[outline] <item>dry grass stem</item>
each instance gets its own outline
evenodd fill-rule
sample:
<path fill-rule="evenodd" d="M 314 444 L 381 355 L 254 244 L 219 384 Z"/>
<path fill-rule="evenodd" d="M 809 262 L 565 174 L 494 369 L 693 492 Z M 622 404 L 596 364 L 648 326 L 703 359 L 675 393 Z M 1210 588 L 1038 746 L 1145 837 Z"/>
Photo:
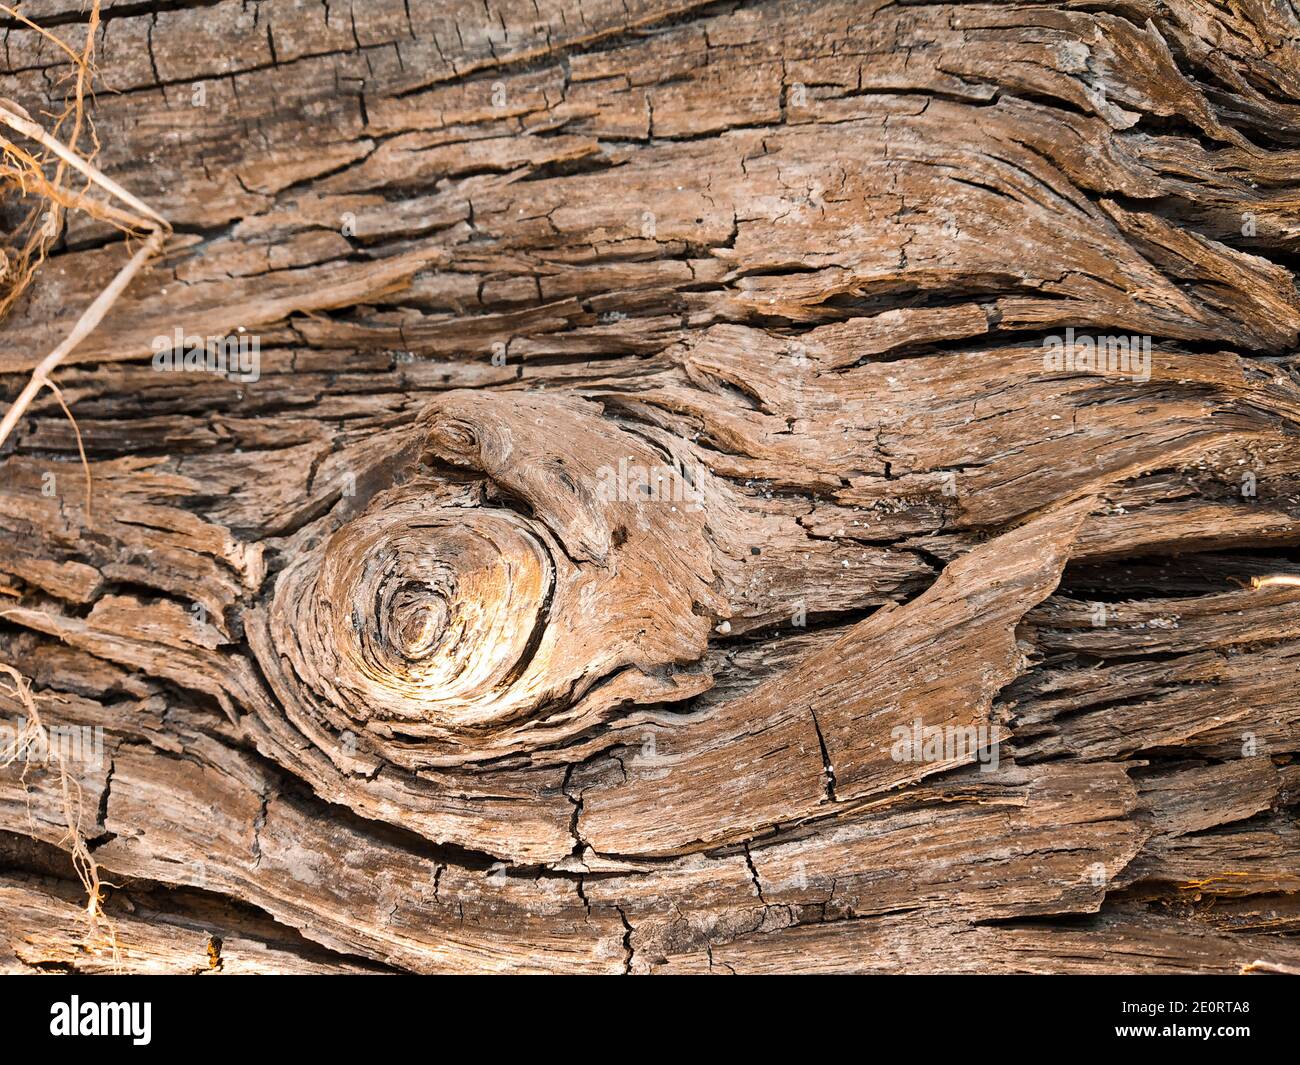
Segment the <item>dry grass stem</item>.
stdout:
<path fill-rule="evenodd" d="M 9 291 L 0 300 L 0 316 L 7 312 L 30 282 L 50 240 L 58 233 L 58 209 L 77 209 L 126 231 L 147 234 L 144 243 L 79 318 L 68 336 L 36 366 L 29 381 L 0 422 L 0 446 L 6 440 L 45 384 L 53 388 L 50 375 L 63 359 L 97 327 L 136 274 L 160 252 L 172 228 L 161 214 L 117 183 L 76 150 L 84 122 L 84 100 L 92 67 L 93 39 L 99 23 L 99 0 L 95 0 L 89 19 L 85 47 L 79 55 L 61 41 L 56 42 L 72 59 L 77 74 L 72 104 L 55 123 L 56 133 L 70 117 L 73 129 L 66 145 L 14 102 L 0 99 L 0 124 L 37 143 L 58 160 L 53 179 L 45 177 L 42 160 L 0 136 L 5 161 L 0 176 L 16 182 L 25 195 L 35 192 L 50 205 L 42 226 L 34 230 L 10 270 Z M 130 210 L 63 188 L 64 166 L 72 168 L 87 179 L 87 189 L 97 187 Z M 56 41 L 48 32 L 2 4 L 0 9 Z M 78 448 L 89 479 L 89 467 L 77 428 Z M 60 404 L 71 419 L 66 402 L 58 395 Z M 87 489 L 87 518 L 89 522 L 90 493 Z"/>

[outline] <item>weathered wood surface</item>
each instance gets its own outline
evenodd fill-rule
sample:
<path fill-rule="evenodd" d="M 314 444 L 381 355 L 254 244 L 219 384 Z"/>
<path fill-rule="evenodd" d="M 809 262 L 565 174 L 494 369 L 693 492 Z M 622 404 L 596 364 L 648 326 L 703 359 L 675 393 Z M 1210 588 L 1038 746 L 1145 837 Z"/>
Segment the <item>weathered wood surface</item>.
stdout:
<path fill-rule="evenodd" d="M 121 958 L 84 939 L 84 897 L 68 863 L 64 796 L 54 767 L 14 764 L 0 773 L 0 968 L 152 971 L 973 972 L 1293 971 L 1300 966 L 1300 587 L 1249 588 L 1250 577 L 1300 573 L 1300 295 L 1300 13 L 1284 2 L 937 3 L 659 0 L 219 3 L 105 4 L 94 115 L 105 171 L 171 219 L 177 236 L 57 375 L 92 460 L 90 513 L 72 427 L 47 393 L 0 455 L 0 657 L 31 678 L 45 723 L 104 728 L 104 759 L 72 763 L 82 833 L 102 873 Z M 0 336 L 0 373 L 9 399 L 127 255 L 113 231 L 77 217 Z M 37 32 L 8 20 L 0 92 L 35 114 L 60 107 L 65 57 Z M 258 380 L 154 370 L 152 339 L 175 332 L 258 338 Z M 1047 368 L 1044 339 L 1067 331 L 1151 337 L 1150 376 Z M 996 770 L 969 751 L 900 762 L 892 730 L 913 723 L 984 730 L 997 742 Z M 76 0 L 40 0 L 23 13 L 73 40 L 83 15 Z"/>

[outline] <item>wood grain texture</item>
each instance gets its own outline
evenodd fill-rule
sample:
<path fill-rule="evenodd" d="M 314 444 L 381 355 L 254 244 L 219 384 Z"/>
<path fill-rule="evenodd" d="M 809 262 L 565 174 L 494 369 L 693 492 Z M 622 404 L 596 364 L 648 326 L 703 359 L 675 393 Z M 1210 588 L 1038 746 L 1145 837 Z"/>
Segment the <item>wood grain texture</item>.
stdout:
<path fill-rule="evenodd" d="M 73 428 L 47 393 L 0 452 L 0 657 L 29 677 L 45 724 L 94 737 L 94 754 L 68 760 L 78 830 L 106 879 L 119 956 L 86 935 L 58 767 L 29 757 L 0 768 L 0 970 L 254 972 L 1257 972 L 1300 968 L 1300 589 L 1250 586 L 1251 577 L 1299 573 L 1300 513 L 1300 15 L 1285 2 L 930 3 L 830 0 L 457 1 L 104 3 L 93 114 L 104 171 L 166 215 L 177 235 L 57 373 L 88 453 L 94 497 L 88 502 Z M 5 402 L 125 260 L 117 233 L 75 216 L 0 335 Z M 0 91 L 34 115 L 60 109 L 66 58 L 44 35 L 6 19 Z M 255 341 L 254 373 L 160 372 L 158 337 Z M 72 39 L 84 19 L 78 0 L 38 0 L 23 14 Z M 1129 362 L 1052 361 L 1068 339 L 1119 354 Z M 0 725 L 21 720 L 21 700 L 0 690 Z"/>

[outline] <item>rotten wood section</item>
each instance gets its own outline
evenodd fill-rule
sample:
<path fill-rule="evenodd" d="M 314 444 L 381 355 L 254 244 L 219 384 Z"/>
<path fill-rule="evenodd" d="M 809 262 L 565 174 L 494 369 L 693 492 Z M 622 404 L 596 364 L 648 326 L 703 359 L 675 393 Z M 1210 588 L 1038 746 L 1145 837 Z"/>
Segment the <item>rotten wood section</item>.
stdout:
<path fill-rule="evenodd" d="M 1217 7 L 1192 0 L 983 4 L 829 0 L 259 4 L 104 4 L 94 116 L 105 172 L 168 216 L 177 235 L 57 374 L 90 459 L 89 501 L 73 429 L 50 395 L 34 404 L 0 454 L 0 657 L 29 677 L 45 725 L 89 744 L 60 764 L 27 758 L 0 769 L 0 968 L 13 971 L 340 972 L 1285 972 L 1300 969 L 1300 588 L 1250 588 L 1251 577 L 1300 573 L 1300 295 L 1300 20 L 1285 4 Z M 76 217 L 0 336 L 6 401 L 127 254 L 113 231 Z M 33 29 L 6 20 L 0 93 L 34 114 L 58 108 L 65 56 Z M 228 339 L 250 359 L 239 374 L 160 371 L 153 355 L 176 335 Z M 68 813 L 103 875 L 116 946 L 89 931 L 68 851 Z M 22 10 L 56 33 L 76 30 L 78 3 L 42 0 Z M 1065 361 L 1066 339 L 1124 354 L 1112 366 Z M 0 692 L 0 725 L 21 724 L 22 700 Z"/>

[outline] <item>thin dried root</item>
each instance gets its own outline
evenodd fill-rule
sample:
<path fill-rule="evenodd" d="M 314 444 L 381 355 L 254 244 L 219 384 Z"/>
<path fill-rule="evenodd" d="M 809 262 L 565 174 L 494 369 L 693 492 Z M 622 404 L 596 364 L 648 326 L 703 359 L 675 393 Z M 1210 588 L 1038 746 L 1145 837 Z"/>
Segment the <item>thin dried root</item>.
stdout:
<path fill-rule="evenodd" d="M 67 164 L 59 158 L 51 180 L 46 180 L 43 169 L 47 159 L 35 159 L 4 140 L 6 158 L 0 168 L 0 182 L 16 184 L 24 197 L 35 194 L 53 204 L 48 210 L 32 209 L 14 232 L 26 231 L 26 239 L 12 250 L 13 262 L 6 253 L 5 271 L 0 280 L 0 319 L 4 318 L 30 285 L 51 244 L 60 232 L 60 207 L 66 208 L 68 196 L 62 189 Z M 90 160 L 97 156 L 99 144 L 85 111 L 85 97 L 94 76 L 93 60 L 95 37 L 100 24 L 100 0 L 92 0 L 87 21 L 84 45 L 79 53 L 50 31 L 40 26 L 15 9 L 0 2 L 0 11 L 46 38 L 67 55 L 75 72 L 71 102 L 52 124 L 51 135 L 56 140 L 64 139 L 74 151 L 78 150 L 84 126 L 91 140 Z M 27 112 L 14 105 L 14 112 L 30 122 Z M 65 138 L 62 131 L 70 123 L 71 131 Z"/>
<path fill-rule="evenodd" d="M 49 387 L 72 426 L 76 440 L 79 455 L 85 475 L 86 497 L 85 509 L 86 515 L 86 527 L 93 527 L 92 498 L 93 493 L 92 476 L 79 426 L 71 412 L 60 388 L 52 381 L 47 379 L 45 383 Z"/>
<path fill-rule="evenodd" d="M 46 178 L 41 161 L 1 136 L 0 141 L 7 163 L 0 175 L 15 180 L 26 193 L 29 185 L 51 203 L 50 222 L 56 221 L 59 209 L 78 209 L 130 232 L 147 234 L 143 245 L 80 317 L 68 337 L 37 365 L 28 383 L 0 422 L 0 446 L 6 440 L 44 385 L 54 387 L 49 375 L 70 352 L 95 329 L 135 275 L 152 258 L 160 253 L 171 228 L 165 217 L 116 182 L 75 150 L 84 118 L 83 102 L 91 63 L 94 33 L 99 21 L 99 0 L 93 2 L 85 47 L 80 56 L 57 38 L 56 43 L 72 58 L 77 70 L 74 104 L 56 123 L 56 132 L 71 113 L 73 125 L 70 147 L 44 128 L 17 104 L 0 98 L 0 124 L 36 142 L 59 160 L 53 181 Z M 97 186 L 128 210 L 63 189 L 62 178 L 65 165 L 87 178 L 88 186 Z M 7 309 L 30 280 L 35 267 L 29 262 L 23 262 L 15 272 L 17 283 L 0 310 Z M 32 253 L 42 258 L 48 232 L 25 250 L 24 260 Z M 89 478 L 89 469 L 78 431 L 78 446 Z M 0 9 L 25 22 L 29 21 L 0 3 Z M 66 413 L 68 406 L 58 397 Z M 89 486 L 87 502 L 89 521 Z"/>
<path fill-rule="evenodd" d="M 18 670 L 6 663 L 0 663 L 0 672 L 8 675 L 14 681 L 14 694 L 23 705 L 27 718 L 15 741 L 11 751 L 0 751 L 0 769 L 12 764 L 34 740 L 45 738 L 43 746 L 58 767 L 63 815 L 67 830 L 61 843 L 69 850 L 75 872 L 87 893 L 86 915 L 87 931 L 80 946 L 89 951 L 109 949 L 115 969 L 120 969 L 121 955 L 114 924 L 103 911 L 104 893 L 98 867 L 80 830 L 83 806 L 80 786 L 68 773 L 57 745 L 50 742 L 28 681 Z M 21 779 L 26 780 L 26 766 Z"/>

